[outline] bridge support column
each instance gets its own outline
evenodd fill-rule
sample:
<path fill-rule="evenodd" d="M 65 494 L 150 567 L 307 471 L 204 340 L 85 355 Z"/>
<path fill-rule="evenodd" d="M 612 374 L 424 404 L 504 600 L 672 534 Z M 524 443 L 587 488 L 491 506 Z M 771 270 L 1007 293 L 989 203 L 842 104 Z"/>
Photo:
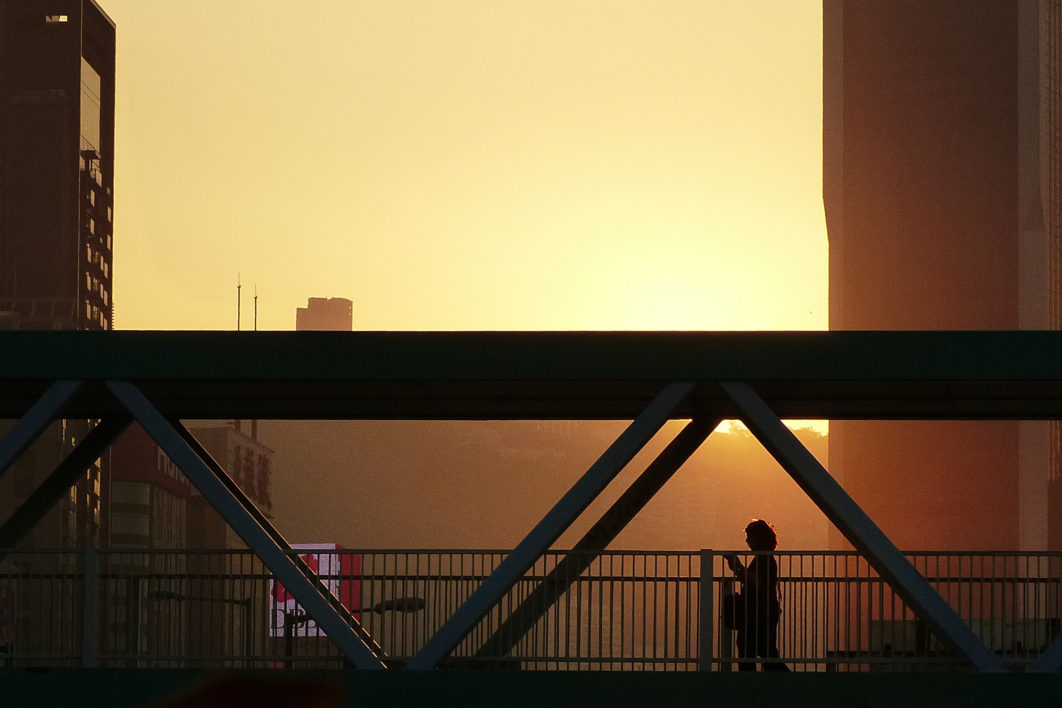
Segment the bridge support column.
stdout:
<path fill-rule="evenodd" d="M 1057 673 L 1062 665 L 1062 636 L 1059 636 L 1052 642 L 1046 650 L 1029 668 L 1029 672 L 1044 673 Z"/>
<path fill-rule="evenodd" d="M 1005 668 L 1000 660 L 972 631 L 857 504 L 810 453 L 750 386 L 743 382 L 720 382 L 720 386 L 739 408 L 744 422 L 765 448 L 856 548 L 860 551 L 921 619 L 954 651 L 981 672 L 1004 672 Z"/>
<path fill-rule="evenodd" d="M 432 669 L 449 654 L 501 598 L 546 551 L 671 417 L 677 407 L 696 387 L 693 382 L 675 382 L 666 386 L 578 481 L 484 581 L 410 661 L 408 669 Z"/>
<path fill-rule="evenodd" d="M 39 398 L 0 441 L 0 477 L 11 465 L 42 433 L 50 423 L 58 417 L 62 408 L 81 385 L 81 381 L 57 381 Z"/>
<path fill-rule="evenodd" d="M 222 469 L 201 450 L 189 443 L 190 434 L 179 423 L 175 424 L 164 417 L 132 383 L 121 381 L 109 381 L 107 385 L 115 397 L 140 424 L 249 547 L 264 563 L 357 669 L 383 669 L 382 650 L 370 646 L 354 630 L 361 627 L 352 616 L 345 622 L 338 609 L 342 605 L 303 563 L 292 557 L 290 547 L 275 528 L 259 513 L 249 511 L 253 505 Z"/>
<path fill-rule="evenodd" d="M 509 616 L 477 652 L 477 657 L 501 657 L 507 654 L 557 601 L 647 503 L 702 444 L 721 421 L 717 418 L 690 421 L 686 426 L 575 545 L 569 554 L 559 562 Z"/>
<path fill-rule="evenodd" d="M 126 416 L 116 416 L 100 421 L 26 500 L 22 502 L 9 519 L 0 529 L 0 561 L 4 560 L 9 550 L 15 548 L 22 540 L 77 481 L 125 429 L 131 420 Z"/>

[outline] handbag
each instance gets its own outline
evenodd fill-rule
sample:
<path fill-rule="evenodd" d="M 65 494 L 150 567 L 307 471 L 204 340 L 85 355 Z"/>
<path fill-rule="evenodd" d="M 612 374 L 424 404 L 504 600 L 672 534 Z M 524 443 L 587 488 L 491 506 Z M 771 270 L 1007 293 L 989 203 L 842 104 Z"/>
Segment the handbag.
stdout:
<path fill-rule="evenodd" d="M 743 626 L 745 615 L 745 604 L 743 595 L 735 592 L 730 592 L 723 596 L 721 602 L 721 620 L 723 628 L 734 630 L 738 630 Z"/>

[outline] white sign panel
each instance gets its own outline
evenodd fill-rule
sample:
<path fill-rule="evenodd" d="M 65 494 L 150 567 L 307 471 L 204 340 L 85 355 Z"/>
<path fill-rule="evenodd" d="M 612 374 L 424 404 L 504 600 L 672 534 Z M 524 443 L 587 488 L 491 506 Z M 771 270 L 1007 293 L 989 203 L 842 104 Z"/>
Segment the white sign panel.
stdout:
<path fill-rule="evenodd" d="M 292 548 L 299 552 L 300 557 L 318 576 L 343 605 L 356 614 L 360 604 L 360 557 L 350 553 L 342 552 L 342 548 L 333 543 L 316 544 L 293 544 Z M 270 583 L 270 606 L 271 610 L 270 633 L 271 637 L 288 636 L 305 637 L 325 636 L 314 621 L 307 616 L 302 608 L 284 586 L 274 579 Z"/>

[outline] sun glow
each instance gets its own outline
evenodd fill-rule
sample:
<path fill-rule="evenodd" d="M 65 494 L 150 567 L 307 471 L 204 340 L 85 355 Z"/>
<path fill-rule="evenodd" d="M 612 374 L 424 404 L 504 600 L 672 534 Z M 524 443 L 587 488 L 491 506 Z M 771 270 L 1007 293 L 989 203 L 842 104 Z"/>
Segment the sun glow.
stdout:
<path fill-rule="evenodd" d="M 295 309 L 312 295 L 352 298 L 355 329 L 736 330 L 826 327 L 826 243 L 821 200 L 821 10 L 812 3 L 705 3 L 521 2 L 502 0 L 336 3 L 308 0 L 293 12 L 289 2 L 260 0 L 249 17 L 240 2 L 146 4 L 138 0 L 108 0 L 107 8 L 123 36 L 118 49 L 115 269 L 119 327 L 225 329 L 235 327 L 235 274 L 258 286 L 260 329 L 292 329 Z"/>

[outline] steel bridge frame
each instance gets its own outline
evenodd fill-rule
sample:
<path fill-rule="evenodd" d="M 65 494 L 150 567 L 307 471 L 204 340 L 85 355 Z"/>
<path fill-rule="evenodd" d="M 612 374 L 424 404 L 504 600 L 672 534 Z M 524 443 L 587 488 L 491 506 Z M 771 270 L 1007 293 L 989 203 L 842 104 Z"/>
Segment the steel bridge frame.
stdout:
<path fill-rule="evenodd" d="M 0 332 L 0 417 L 18 420 L 0 443 L 1 476 L 54 419 L 81 418 L 100 421 L 0 528 L 0 548 L 13 548 L 133 420 L 140 424 L 358 669 L 386 669 L 386 654 L 187 430 L 181 420 L 202 418 L 379 419 L 609 419 L 633 421 L 413 658 L 406 670 L 434 669 L 670 419 L 689 419 L 688 424 L 578 543 L 580 564 L 605 548 L 724 418 L 739 418 L 822 511 L 949 649 L 979 672 L 1003 672 L 1006 668 L 790 431 L 781 419 L 1062 419 L 1062 332 L 555 333 L 551 332 L 234 333 L 230 332 Z M 481 648 L 484 655 L 507 650 L 564 591 L 581 568 L 571 564 L 550 575 Z M 1055 673 L 1062 664 L 1062 637 L 1057 637 L 1031 669 Z"/>

